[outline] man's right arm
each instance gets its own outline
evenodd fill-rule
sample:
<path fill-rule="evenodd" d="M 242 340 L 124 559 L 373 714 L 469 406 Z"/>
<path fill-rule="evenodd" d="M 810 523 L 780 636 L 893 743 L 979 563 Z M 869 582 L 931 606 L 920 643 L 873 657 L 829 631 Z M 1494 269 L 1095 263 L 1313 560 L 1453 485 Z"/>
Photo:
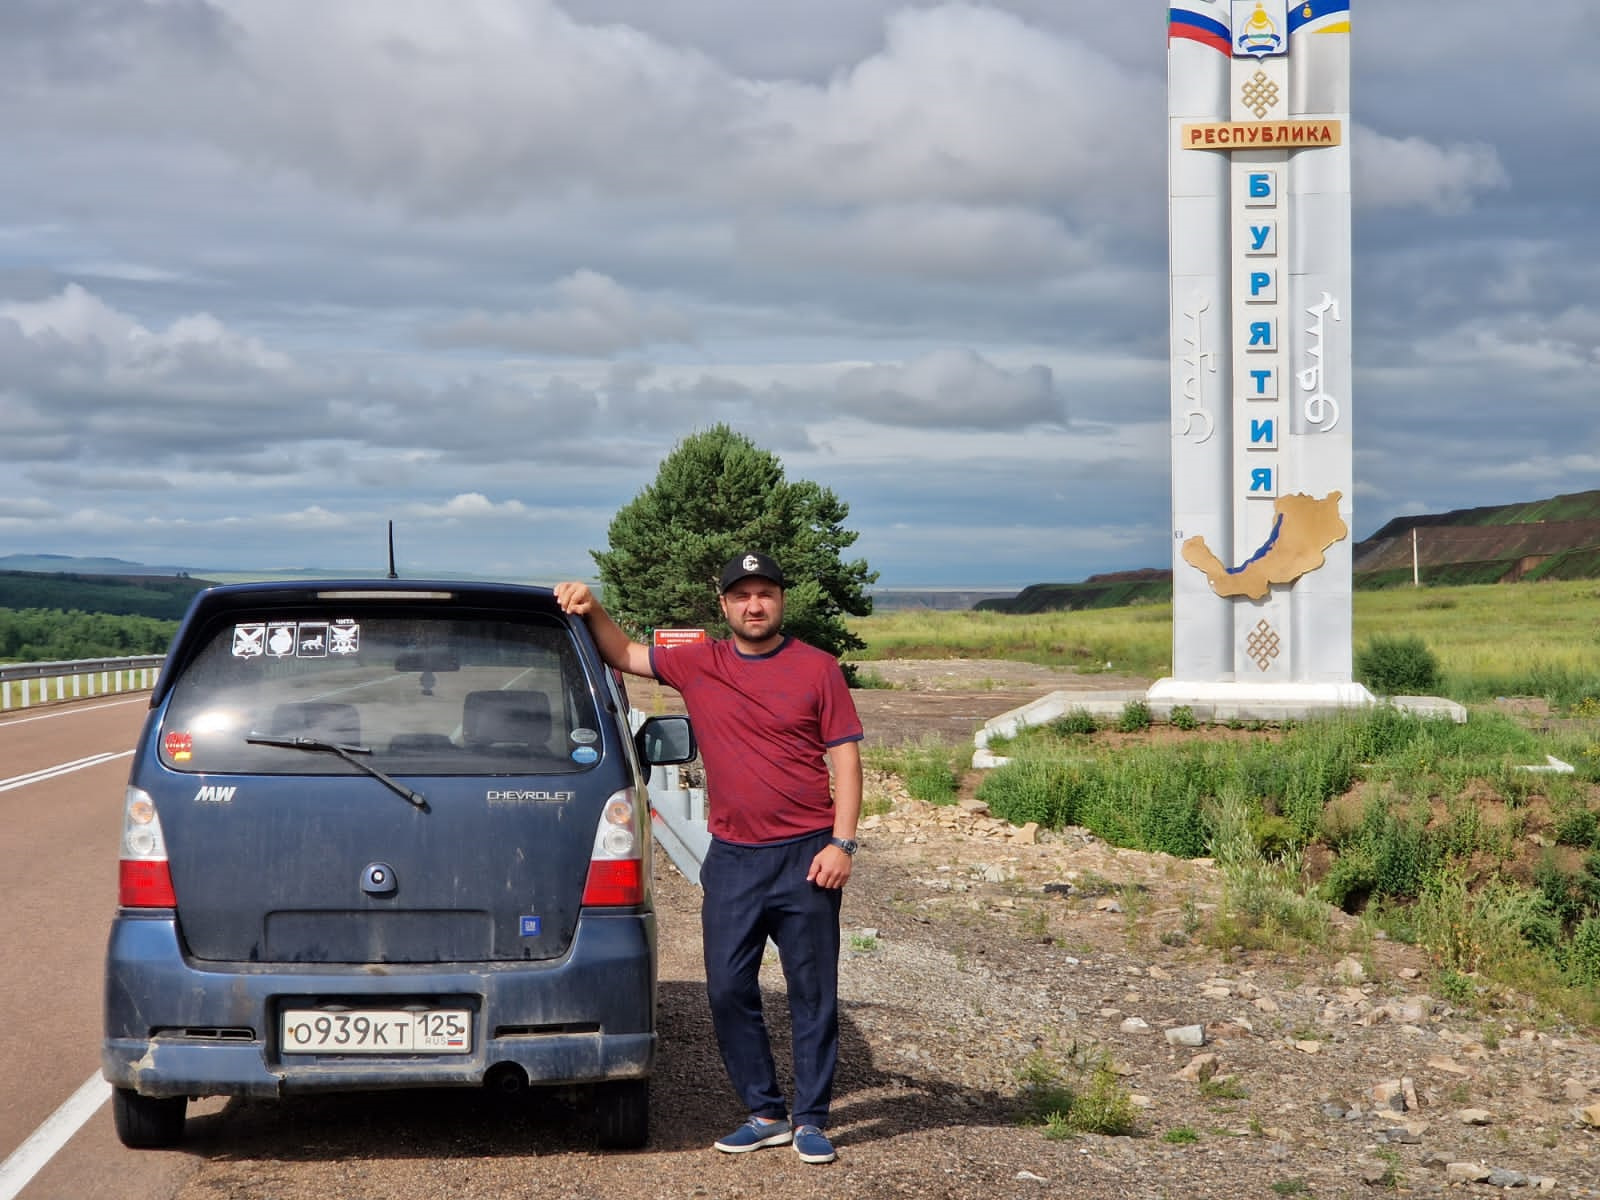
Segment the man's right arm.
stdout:
<path fill-rule="evenodd" d="M 586 584 L 579 582 L 562 582 L 554 586 L 556 600 L 564 612 L 583 618 L 606 665 L 627 673 L 648 678 L 654 677 L 650 662 L 649 646 L 631 640 L 600 603 Z"/>

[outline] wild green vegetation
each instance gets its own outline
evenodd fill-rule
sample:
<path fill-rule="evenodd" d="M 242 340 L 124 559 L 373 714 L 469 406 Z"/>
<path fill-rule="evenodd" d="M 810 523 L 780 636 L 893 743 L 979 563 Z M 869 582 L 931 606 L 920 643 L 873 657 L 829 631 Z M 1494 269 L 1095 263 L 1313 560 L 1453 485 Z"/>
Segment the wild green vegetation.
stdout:
<path fill-rule="evenodd" d="M 177 620 L 163 620 L 150 617 L 42 609 L 13 610 L 0 608 L 0 662 L 47 662 L 106 657 L 164 654 L 177 627 Z"/>
<path fill-rule="evenodd" d="M 41 609 L 112 615 L 133 615 L 176 621 L 183 615 L 193 594 L 209 585 L 208 581 L 173 576 L 127 577 L 94 576 L 78 574 L 0 571 L 0 610 Z"/>
<path fill-rule="evenodd" d="M 1004 659 L 1073 668 L 1084 673 L 1110 670 L 1152 678 L 1164 674 L 1171 657 L 1171 604 L 1154 604 L 1143 607 L 1070 612 L 1060 611 L 1017 616 L 988 611 L 959 611 L 899 610 L 851 620 L 851 627 L 867 645 L 851 657 L 854 662 L 870 664 L 873 659 L 966 657 Z"/>
<path fill-rule="evenodd" d="M 1115 845 L 1216 860 L 1224 875 L 1224 903 L 1193 934 L 1217 946 L 1334 946 L 1341 941 L 1328 905 L 1361 915 L 1358 937 L 1386 936 L 1420 945 L 1436 965 L 1434 989 L 1456 1003 L 1491 1006 L 1519 996 L 1588 1022 L 1600 1022 L 1600 587 L 1591 581 L 1356 593 L 1354 605 L 1357 672 L 1380 694 L 1442 694 L 1468 705 L 1467 723 L 1420 719 L 1387 707 L 1259 729 L 1209 729 L 1187 713 L 1160 739 L 1147 735 L 1152 717 L 1144 705 L 1129 705 L 1117 719 L 1072 712 L 990 749 L 1010 760 L 977 780 L 977 795 L 1000 817 L 1050 828 L 1081 825 Z M 1163 605 L 1128 609 L 1007 617 L 996 614 L 883 614 L 856 623 L 870 657 L 996 657 L 1115 670 L 1149 678 L 1165 672 L 1170 619 Z M 937 761 L 938 747 L 927 743 L 905 753 L 907 763 Z M 1549 755 L 1574 769 L 1552 772 Z"/>
<path fill-rule="evenodd" d="M 1022 1123 L 1042 1126 L 1047 1139 L 1063 1140 L 1081 1132 L 1115 1136 L 1131 1133 L 1135 1127 L 1135 1109 L 1132 1098 L 1103 1054 L 1093 1053 L 1074 1043 L 1060 1062 L 1036 1050 L 1018 1070 Z"/>

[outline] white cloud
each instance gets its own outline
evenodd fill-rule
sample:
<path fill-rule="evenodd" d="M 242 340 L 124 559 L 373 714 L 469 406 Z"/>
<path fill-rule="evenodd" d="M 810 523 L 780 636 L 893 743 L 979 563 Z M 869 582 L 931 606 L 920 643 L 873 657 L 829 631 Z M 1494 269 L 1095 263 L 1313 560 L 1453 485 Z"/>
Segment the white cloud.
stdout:
<path fill-rule="evenodd" d="M 1045 213 L 1017 207 L 931 203 L 889 203 L 842 214 L 782 211 L 752 217 L 741 225 L 741 247 L 769 262 L 807 271 L 823 270 L 876 279 L 897 277 L 958 283 L 1045 280 L 1095 264 L 1099 250 Z"/>
<path fill-rule="evenodd" d="M 1056 393 L 1050 369 L 1036 365 L 1016 371 L 1002 370 L 971 350 L 935 351 L 907 364 L 882 364 L 848 370 L 837 382 L 840 409 L 867 421 L 883 425 L 930 426 L 946 429 L 1003 428 L 1014 429 L 1039 424 L 1064 424 L 1067 406 Z"/>
<path fill-rule="evenodd" d="M 428 335 L 428 340 L 438 345 L 479 346 L 577 356 L 606 356 L 660 342 L 686 342 L 693 339 L 692 321 L 669 304 L 640 298 L 604 274 L 582 269 L 554 285 L 559 306 L 522 313 L 493 314 L 473 312 Z"/>
<path fill-rule="evenodd" d="M 1507 188 L 1511 181 L 1494 147 L 1482 144 L 1459 144 L 1439 146 L 1415 135 L 1397 139 L 1357 125 L 1352 137 L 1353 192 L 1356 203 L 1374 208 L 1418 208 L 1437 214 L 1455 214 L 1470 208 L 1479 193 Z"/>
<path fill-rule="evenodd" d="M 28 340 L 47 350 L 62 344 L 103 353 L 110 367 L 138 374 L 172 374 L 188 369 L 237 367 L 264 371 L 285 369 L 290 363 L 286 356 L 267 350 L 259 340 L 231 332 L 216 317 L 203 313 L 179 317 L 163 331 L 149 330 L 128 315 L 114 309 L 75 283 L 54 296 L 39 302 L 0 304 L 0 320 L 11 320 Z"/>
<path fill-rule="evenodd" d="M 802 84 L 773 84 L 752 114 L 754 171 L 772 193 L 805 198 L 923 201 L 930 197 L 962 201 L 1094 198 L 1142 176 L 1153 183 L 1161 156 L 1125 152 L 1141 143 L 1137 131 L 1141 119 L 1159 118 L 1161 94 L 1153 79 L 1134 77 L 1085 43 L 1055 36 L 993 7 L 961 4 L 903 9 L 888 19 L 885 49 L 840 73 L 823 88 Z"/>
<path fill-rule="evenodd" d="M 516 518 L 527 515 L 530 511 L 527 506 L 516 500 L 494 502 L 480 493 L 458 494 L 439 505 L 412 505 L 407 510 L 411 515 L 421 518 L 446 519 L 508 517 Z"/>

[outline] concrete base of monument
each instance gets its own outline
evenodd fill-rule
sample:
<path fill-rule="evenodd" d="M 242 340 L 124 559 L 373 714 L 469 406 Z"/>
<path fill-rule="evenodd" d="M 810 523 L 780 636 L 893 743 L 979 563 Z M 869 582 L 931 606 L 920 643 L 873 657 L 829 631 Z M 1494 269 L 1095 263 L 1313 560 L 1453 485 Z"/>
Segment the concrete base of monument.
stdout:
<path fill-rule="evenodd" d="M 1359 682 L 1274 684 L 1248 681 L 1200 682 L 1166 678 L 1156 681 L 1145 695 L 1152 714 L 1169 720 L 1172 709 L 1186 704 L 1201 721 L 1247 720 L 1276 721 L 1314 717 L 1343 710 L 1365 708 L 1384 703 L 1418 717 L 1447 719 L 1460 725 L 1468 719 L 1465 706 L 1441 697 L 1396 696 L 1381 700 Z"/>
<path fill-rule="evenodd" d="M 1117 720 L 1132 701 L 1144 703 L 1155 721 L 1169 721 L 1174 709 L 1188 707 L 1198 721 L 1211 723 L 1235 720 L 1273 722 L 1327 715 L 1343 710 L 1360 709 L 1383 703 L 1360 683 L 1286 684 L 1181 681 L 1165 677 L 1146 690 L 1108 691 L 1058 691 L 988 721 L 976 734 L 972 767 L 980 769 L 1001 765 L 1007 760 L 989 751 L 990 741 L 1013 737 L 1024 728 L 1042 725 L 1073 712 L 1083 711 L 1099 720 Z M 1459 703 L 1438 697 L 1397 696 L 1385 702 L 1419 717 L 1444 719 L 1464 724 L 1468 711 Z"/>
<path fill-rule="evenodd" d="M 1365 686 L 1356 682 L 1320 683 L 1273 683 L 1250 681 L 1190 681 L 1163 677 L 1150 686 L 1145 698 L 1154 715 L 1160 709 L 1168 716 L 1174 707 L 1189 706 L 1198 720 L 1210 722 L 1236 720 L 1273 721 L 1302 718 L 1345 710 L 1369 708 L 1378 702 Z"/>

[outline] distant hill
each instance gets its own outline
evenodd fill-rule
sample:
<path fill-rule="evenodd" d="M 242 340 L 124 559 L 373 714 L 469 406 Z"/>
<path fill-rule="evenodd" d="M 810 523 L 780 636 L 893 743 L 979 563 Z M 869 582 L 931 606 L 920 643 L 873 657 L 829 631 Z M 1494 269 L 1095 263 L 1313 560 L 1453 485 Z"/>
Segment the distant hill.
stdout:
<path fill-rule="evenodd" d="M 1600 489 L 1526 503 L 1455 510 L 1441 514 L 1395 518 L 1354 548 L 1353 575 L 1356 587 L 1379 588 L 1411 584 L 1414 570 L 1420 581 L 1438 585 L 1600 577 Z"/>
<path fill-rule="evenodd" d="M 1423 584 L 1440 586 L 1562 579 L 1600 578 L 1600 489 L 1523 503 L 1469 508 L 1393 519 L 1352 548 L 1352 586 L 1359 591 L 1411 585 L 1414 577 Z M 977 609 L 1013 613 L 1064 611 L 1170 601 L 1172 593 L 1172 570 L 1155 568 L 1092 576 L 1080 583 L 1033 584 L 1011 599 L 987 599 L 973 606 Z"/>
<path fill-rule="evenodd" d="M 0 556 L 0 572 L 71 573 L 76 575 L 125 577 L 138 576 L 160 576 L 177 577 L 189 574 L 188 569 L 171 566 L 155 566 L 113 558 L 101 557 L 97 558 L 47 554 L 14 554 Z"/>
<path fill-rule="evenodd" d="M 1049 583 L 1030 585 L 1012 598 L 989 598 L 972 605 L 975 610 L 1020 614 L 1116 607 L 1170 601 L 1172 593 L 1172 574 L 1170 569 L 1149 568 L 1094 575 L 1079 583 Z"/>
<path fill-rule="evenodd" d="M 0 570 L 0 609 L 39 609 L 149 617 L 175 621 L 182 617 L 193 595 L 209 586 L 211 581 L 168 575 L 102 575 L 60 571 L 48 573 Z"/>
<path fill-rule="evenodd" d="M 873 611 L 877 613 L 911 609 L 927 609 L 937 611 L 965 611 L 975 608 L 979 603 L 993 599 L 1009 599 L 1017 594 L 1016 589 L 982 589 L 932 588 L 928 589 L 869 589 L 869 595 L 873 603 Z"/>

